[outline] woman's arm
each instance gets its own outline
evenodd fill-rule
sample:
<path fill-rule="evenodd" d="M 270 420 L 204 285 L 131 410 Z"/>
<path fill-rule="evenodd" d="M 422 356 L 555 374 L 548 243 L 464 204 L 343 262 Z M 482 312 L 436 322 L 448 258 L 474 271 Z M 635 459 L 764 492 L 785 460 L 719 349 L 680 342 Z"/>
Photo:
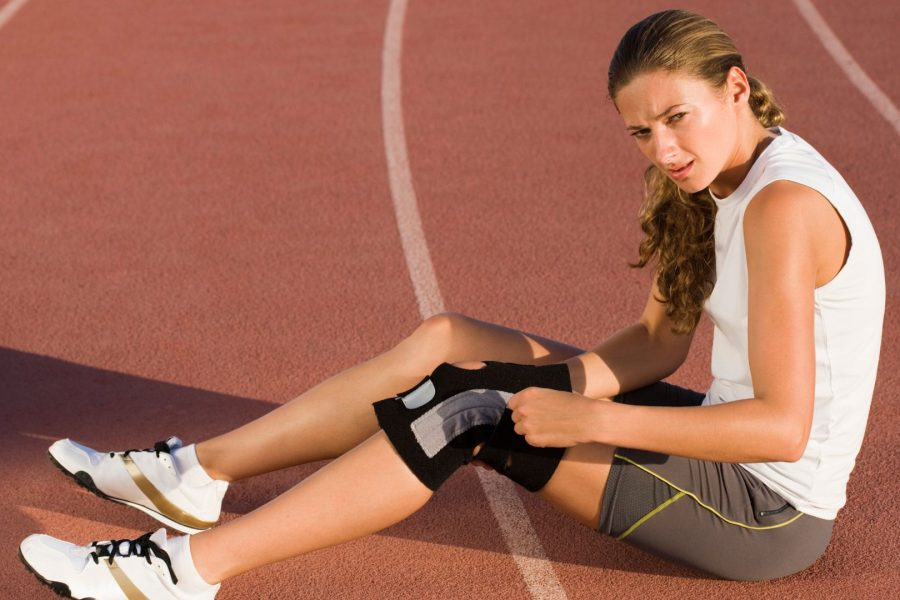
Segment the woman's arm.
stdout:
<path fill-rule="evenodd" d="M 744 213 L 744 230 L 749 282 L 748 311 L 748 350 L 755 397 L 712 406 L 682 408 L 630 406 L 546 390 L 529 389 L 509 401 L 517 431 L 535 446 L 569 445 L 592 441 L 702 459 L 727 462 L 798 461 L 806 446 L 812 421 L 815 377 L 815 361 L 813 324 L 814 293 L 818 264 L 816 257 L 817 229 L 813 202 L 827 202 L 817 192 L 798 184 L 780 181 L 770 185 L 756 195 Z M 565 416 L 566 406 L 575 413 Z"/>
<path fill-rule="evenodd" d="M 507 406 L 511 410 L 516 432 L 524 436 L 529 444 L 539 447 L 567 447 L 584 443 L 598 442 L 617 447 L 638 448 L 661 453 L 722 462 L 775 462 L 799 460 L 809 435 L 791 410 L 785 413 L 779 402 L 761 398 L 748 398 L 712 406 L 678 407 L 636 406 L 589 398 L 580 394 L 540 388 L 529 388 L 511 397 Z"/>
<path fill-rule="evenodd" d="M 749 398 L 713 406 L 691 407 L 656 407 L 634 406 L 608 402 L 596 405 L 592 440 L 618 447 L 638 448 L 662 453 L 723 462 L 766 462 L 797 461 L 801 456 L 806 444 L 806 439 L 790 413 L 779 413 L 773 403 L 761 398 Z"/>
<path fill-rule="evenodd" d="M 676 371 L 687 357 L 694 333 L 679 335 L 671 333 L 672 321 L 665 315 L 665 305 L 656 300 L 660 295 L 654 275 L 648 299 L 642 315 L 637 322 L 620 330 L 593 349 L 569 360 L 573 389 L 590 398 L 608 398 L 625 391 L 634 390 L 667 377 Z"/>

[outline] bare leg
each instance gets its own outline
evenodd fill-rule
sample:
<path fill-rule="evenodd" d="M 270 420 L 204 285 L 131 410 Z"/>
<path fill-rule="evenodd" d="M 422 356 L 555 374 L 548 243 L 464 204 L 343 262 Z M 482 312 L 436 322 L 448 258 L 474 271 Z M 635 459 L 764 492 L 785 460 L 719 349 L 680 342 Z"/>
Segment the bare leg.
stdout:
<path fill-rule="evenodd" d="M 425 320 L 415 332 L 389 351 L 339 373 L 312 388 L 292 401 L 241 427 L 197 445 L 198 458 L 206 470 L 215 478 L 231 481 L 303 463 L 334 458 L 353 448 L 379 431 L 372 403 L 411 388 L 442 361 L 451 362 L 486 359 L 531 364 L 549 364 L 575 356 L 583 350 L 556 341 L 453 313 L 443 313 Z"/>
<path fill-rule="evenodd" d="M 208 582 L 215 583 L 257 567 L 368 535 L 401 521 L 422 507 L 433 494 L 409 469 L 396 452 L 384 432 L 380 431 L 365 442 L 324 467 L 275 499 L 246 515 L 191 537 L 191 552 L 198 571 Z"/>
<path fill-rule="evenodd" d="M 615 448 L 597 443 L 578 445 L 567 449 L 561 462 L 548 482 L 537 494 L 560 510 L 591 529 L 596 529 L 599 525 L 601 504 Z"/>
<path fill-rule="evenodd" d="M 426 504 L 434 493 L 418 480 L 398 455 L 382 430 L 365 442 L 327 465 L 280 496 L 245 516 L 191 537 L 191 552 L 198 571 L 207 582 L 215 583 L 261 566 L 372 534 L 405 519 Z M 554 476 L 538 494 L 586 526 L 596 528 L 613 448 L 599 444 L 584 444 L 568 449 Z"/>
<path fill-rule="evenodd" d="M 232 481 L 303 463 L 334 458 L 354 447 L 378 431 L 377 419 L 371 404 L 378 400 L 390 397 L 413 386 L 432 370 L 438 363 L 430 366 L 420 359 L 420 365 L 404 364 L 402 346 L 349 368 L 320 383 L 298 397 L 255 420 L 227 433 L 197 444 L 198 459 L 213 478 Z"/>

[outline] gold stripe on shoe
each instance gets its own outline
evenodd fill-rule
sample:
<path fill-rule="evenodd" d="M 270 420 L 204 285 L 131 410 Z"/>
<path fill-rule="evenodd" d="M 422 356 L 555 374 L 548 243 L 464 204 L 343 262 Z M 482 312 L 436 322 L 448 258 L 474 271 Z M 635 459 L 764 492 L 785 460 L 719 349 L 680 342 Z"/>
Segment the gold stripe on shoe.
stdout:
<path fill-rule="evenodd" d="M 149 600 L 116 564 L 107 562 L 107 566 L 110 573 L 128 600 Z"/>
<path fill-rule="evenodd" d="M 197 529 L 208 529 L 216 523 L 202 520 L 182 510 L 166 498 L 143 474 L 130 456 L 119 454 L 127 471 L 138 487 L 156 507 L 158 511 L 168 518 L 181 524 Z"/>

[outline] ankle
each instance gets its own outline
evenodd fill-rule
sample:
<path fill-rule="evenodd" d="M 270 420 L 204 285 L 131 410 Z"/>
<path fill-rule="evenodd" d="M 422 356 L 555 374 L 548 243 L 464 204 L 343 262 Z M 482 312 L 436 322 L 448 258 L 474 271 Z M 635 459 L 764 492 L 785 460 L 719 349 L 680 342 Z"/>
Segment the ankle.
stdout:
<path fill-rule="evenodd" d="M 215 453 L 209 446 L 208 442 L 200 442 L 195 445 L 195 452 L 197 460 L 202 469 L 213 479 L 228 482 L 232 482 L 236 479 L 227 473 L 217 468 L 215 457 Z"/>
<path fill-rule="evenodd" d="M 173 562 L 173 568 L 178 578 L 178 586 L 187 591 L 196 592 L 201 592 L 212 586 L 216 586 L 221 582 L 210 575 L 201 572 L 197 567 L 196 559 L 193 553 L 191 534 L 169 538 L 168 544 L 171 551 L 170 556 Z"/>
<path fill-rule="evenodd" d="M 213 541 L 209 538 L 208 532 L 203 532 L 186 537 L 185 546 L 189 549 L 193 571 L 199 579 L 210 585 L 218 585 L 231 576 L 228 572 L 228 567 L 225 557 L 215 555 L 215 547 L 211 545 Z"/>

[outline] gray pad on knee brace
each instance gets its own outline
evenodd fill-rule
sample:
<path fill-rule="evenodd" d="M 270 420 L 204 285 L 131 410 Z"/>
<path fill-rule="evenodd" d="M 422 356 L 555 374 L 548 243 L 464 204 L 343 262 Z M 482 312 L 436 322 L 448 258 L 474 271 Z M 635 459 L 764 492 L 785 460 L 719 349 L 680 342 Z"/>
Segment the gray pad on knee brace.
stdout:
<path fill-rule="evenodd" d="M 471 461 L 473 449 L 482 442 L 487 442 L 478 457 L 511 478 L 520 477 L 527 487 L 536 485 L 544 476 L 548 479 L 556 465 L 553 461 L 554 449 L 532 447 L 509 426 L 508 430 L 496 431 L 508 410 L 506 404 L 513 394 L 528 387 L 541 387 L 572 391 L 567 364 L 540 366 L 484 361 L 486 366 L 480 369 L 464 369 L 444 362 L 414 387 L 394 397 L 373 403 L 379 424 L 386 433 L 400 456 L 420 480 L 434 491 L 459 467 Z M 488 461 L 508 462 L 511 456 L 515 469 L 501 468 Z M 536 462 L 528 461 L 529 449 L 535 452 Z M 529 475 L 528 470 L 538 467 L 539 473 Z M 491 443 L 491 448 L 483 460 L 482 455 Z"/>

